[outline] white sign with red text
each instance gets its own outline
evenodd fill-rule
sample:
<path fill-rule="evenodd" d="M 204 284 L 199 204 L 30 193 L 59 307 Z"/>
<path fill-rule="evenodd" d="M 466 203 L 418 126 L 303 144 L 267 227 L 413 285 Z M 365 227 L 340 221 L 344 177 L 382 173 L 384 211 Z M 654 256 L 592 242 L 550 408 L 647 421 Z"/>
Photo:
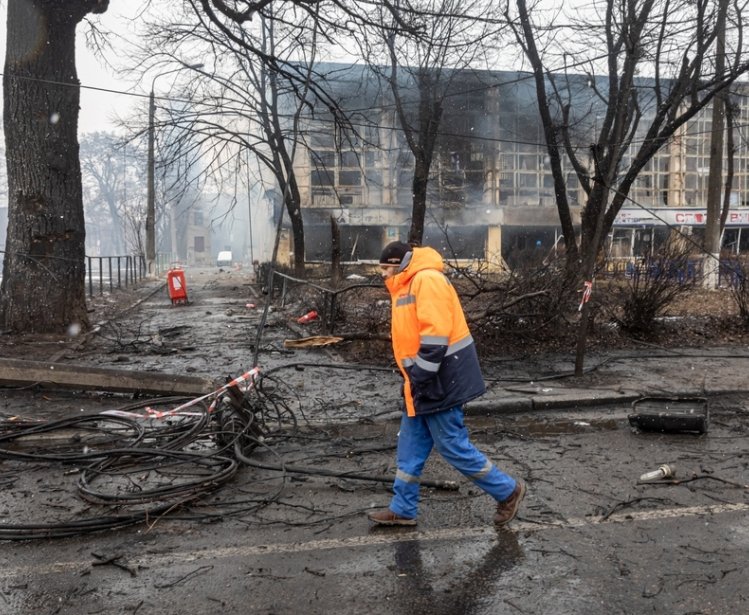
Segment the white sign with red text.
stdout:
<path fill-rule="evenodd" d="M 622 208 L 615 219 L 614 226 L 659 226 L 663 225 L 676 226 L 704 226 L 707 218 L 706 209 L 690 208 L 654 208 L 650 209 L 634 208 Z M 749 226 L 749 207 L 729 211 L 726 222 L 726 226 Z"/>

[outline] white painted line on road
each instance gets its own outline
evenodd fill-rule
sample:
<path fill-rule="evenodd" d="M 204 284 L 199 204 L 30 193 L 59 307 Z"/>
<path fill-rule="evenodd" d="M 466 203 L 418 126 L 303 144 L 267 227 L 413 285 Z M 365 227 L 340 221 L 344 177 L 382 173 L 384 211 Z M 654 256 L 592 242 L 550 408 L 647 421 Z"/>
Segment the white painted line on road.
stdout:
<path fill-rule="evenodd" d="M 623 513 L 619 513 L 619 516 L 612 516 L 605 522 L 616 522 L 620 523 L 632 520 L 639 521 L 644 521 L 703 515 L 712 515 L 736 512 L 744 512 L 749 511 L 749 504 L 738 503 L 736 504 L 725 504 L 706 506 L 698 506 L 668 509 Z"/>
<path fill-rule="evenodd" d="M 335 539 L 327 539 L 298 543 L 279 543 L 263 545 L 248 545 L 146 556 L 123 560 L 130 567 L 155 567 L 206 560 L 236 558 L 350 548 L 367 547 L 410 541 L 433 541 L 496 537 L 499 531 L 490 525 L 481 527 L 432 529 L 421 531 L 408 528 L 384 528 L 373 531 L 369 535 Z M 515 521 L 507 531 L 520 532 L 536 532 L 554 529 L 565 529 L 616 523 L 629 523 L 637 521 L 653 521 L 689 517 L 712 516 L 737 512 L 749 512 L 749 504 L 738 503 L 703 506 L 697 506 L 647 511 L 622 512 L 605 520 L 589 518 L 575 518 L 559 523 L 536 523 Z M 0 569 L 0 580 L 25 575 L 42 575 L 87 570 L 91 563 L 73 562 L 60 562 L 30 566 L 6 566 Z"/>

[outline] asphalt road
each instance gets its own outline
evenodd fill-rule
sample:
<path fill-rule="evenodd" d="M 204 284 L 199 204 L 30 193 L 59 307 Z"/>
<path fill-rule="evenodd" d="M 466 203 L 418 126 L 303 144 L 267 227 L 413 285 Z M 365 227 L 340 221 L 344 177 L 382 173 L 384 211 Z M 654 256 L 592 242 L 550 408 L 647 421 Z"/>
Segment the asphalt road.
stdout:
<path fill-rule="evenodd" d="M 469 422 L 477 442 L 504 469 L 527 480 L 530 489 L 518 519 L 506 530 L 491 528 L 492 503 L 437 458 L 430 460 L 425 478 L 460 480 L 458 492 L 425 488 L 418 528 L 370 528 L 364 512 L 389 501 L 388 485 L 314 475 L 314 469 L 392 472 L 397 424 L 392 422 L 321 429 L 307 428 L 275 447 L 273 455 L 257 453 L 259 461 L 282 457 L 286 463 L 311 467 L 313 474 L 286 474 L 245 467 L 219 491 L 202 501 L 135 527 L 52 540 L 5 541 L 0 559 L 0 614 L 65 613 L 209 614 L 214 613 L 411 613 L 553 613 L 557 614 L 642 613 L 746 613 L 749 576 L 745 564 L 749 542 L 746 489 L 747 419 L 743 399 L 724 399 L 715 405 L 710 431 L 705 436 L 633 433 L 626 419 L 626 408 L 599 408 L 580 415 L 506 416 Z M 5 490 L 1 512 L 5 522 L 48 522 L 91 513 L 91 508 L 76 495 L 75 480 L 58 464 L 3 462 L 1 479 L 14 482 Z M 638 484 L 638 476 L 664 462 L 673 464 L 683 484 Z"/>
<path fill-rule="evenodd" d="M 306 468 L 303 474 L 241 465 L 231 479 L 210 494 L 129 527 L 52 539 L 4 540 L 0 554 L 0 615 L 130 613 L 151 615 L 256 614 L 516 614 L 742 613 L 749 611 L 747 463 L 749 412 L 743 395 L 710 398 L 710 427 L 704 435 L 637 433 L 628 424 L 629 405 L 590 406 L 581 411 L 523 412 L 469 417 L 468 424 L 478 445 L 503 469 L 526 480 L 529 490 L 518 519 L 500 532 L 491 526 L 493 503 L 436 457 L 430 459 L 424 478 L 458 480 L 459 490 L 424 489 L 418 528 L 371 528 L 365 512 L 389 502 L 388 484 L 325 473 L 362 473 L 392 476 L 398 425 L 393 418 L 397 378 L 385 372 L 279 370 L 265 403 L 282 404 L 296 418 L 252 454 L 253 462 Z M 70 352 L 69 361 L 148 370 L 181 365 L 190 373 L 238 373 L 248 352 L 247 340 L 258 315 L 247 306 L 248 289 L 240 282 L 217 285 L 212 274 L 194 278 L 187 283 L 214 294 L 203 297 L 197 291 L 190 310 L 169 307 L 157 293 L 98 338 Z M 123 511 L 100 506 L 80 496 L 80 465 L 33 458 L 0 460 L 0 537 L 13 525 L 39 526 Z M 4 414 L 48 420 L 108 410 L 134 401 L 115 396 L 33 389 L 2 392 Z M 67 428 L 2 445 L 13 452 L 85 450 L 103 445 L 88 432 Z M 105 487 L 133 494 L 152 481 L 171 484 L 179 475 L 145 464 L 135 474 L 99 473 Z M 290 318 L 277 311 L 264 342 L 264 363 L 277 366 L 310 357 L 285 352 L 281 341 L 294 332 L 282 323 Z M 638 477 L 666 462 L 677 468 L 673 482 L 641 484 Z M 215 432 L 195 442 L 193 451 L 211 454 L 218 445 Z"/>

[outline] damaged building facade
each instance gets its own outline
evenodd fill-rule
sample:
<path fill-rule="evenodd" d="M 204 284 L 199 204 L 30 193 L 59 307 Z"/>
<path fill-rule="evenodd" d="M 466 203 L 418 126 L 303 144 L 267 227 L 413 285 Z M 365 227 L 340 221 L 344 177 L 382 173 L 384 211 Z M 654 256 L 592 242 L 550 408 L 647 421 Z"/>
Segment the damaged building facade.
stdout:
<path fill-rule="evenodd" d="M 495 268 L 513 265 L 534 254 L 546 256 L 562 243 L 552 175 L 532 80 L 527 73 L 492 71 L 460 71 L 446 79 L 438 137 L 430 173 L 423 244 L 435 246 L 448 258 L 485 262 Z M 295 171 L 301 193 L 307 261 L 330 260 L 331 219 L 336 221 L 341 233 L 342 256 L 345 261 L 376 260 L 384 243 L 407 237 L 410 224 L 414 159 L 399 124 L 392 94 L 366 66 L 326 65 L 317 68 L 340 108 L 346 112 L 351 125 L 344 129 L 334 123 L 328 105 L 314 104 L 303 117 L 302 142 L 295 159 Z M 656 237 L 668 232 L 669 220 L 683 220 L 679 225 L 699 233 L 704 220 L 710 138 L 710 108 L 688 124 L 643 170 L 630 194 L 632 206 L 623 210 L 610 237 L 611 254 L 624 256 L 652 250 Z M 736 142 L 744 144 L 736 152 L 731 205 L 734 215 L 729 217 L 725 239 L 749 250 L 749 149 L 739 136 Z M 580 148 L 588 149 L 602 116 L 585 100 L 573 134 Z M 567 193 L 575 225 L 586 197 L 571 164 L 563 156 Z M 737 112 L 736 126 L 749 126 L 749 106 L 743 104 Z M 580 76 L 582 92 L 586 77 Z"/>

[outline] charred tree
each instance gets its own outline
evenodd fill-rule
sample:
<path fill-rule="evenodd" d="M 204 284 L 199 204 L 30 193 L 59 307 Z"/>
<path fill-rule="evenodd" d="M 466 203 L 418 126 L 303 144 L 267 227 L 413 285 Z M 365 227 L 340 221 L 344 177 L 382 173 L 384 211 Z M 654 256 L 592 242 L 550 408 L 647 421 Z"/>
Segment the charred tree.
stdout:
<path fill-rule="evenodd" d="M 397 126 L 413 158 L 414 170 L 411 186 L 411 218 L 407 241 L 413 245 L 421 245 L 429 203 L 429 185 L 433 178 L 432 166 L 438 149 L 445 98 L 457 94 L 456 78 L 485 61 L 485 39 L 496 36 L 497 22 L 492 18 L 498 4 L 483 0 L 419 0 L 412 2 L 385 3 L 372 14 L 372 21 L 360 24 L 361 34 L 356 40 L 370 68 L 382 81 L 392 97 Z"/>
<path fill-rule="evenodd" d="M 330 216 L 331 236 L 331 280 L 334 288 L 338 288 L 342 279 L 341 254 L 341 238 L 340 229 L 335 217 Z"/>
<path fill-rule="evenodd" d="M 4 90 L 4 124 L 7 158 L 9 219 L 0 300 L 0 321 L 4 328 L 16 332 L 60 333 L 73 325 L 88 328 L 85 294 L 85 232 L 78 139 L 79 85 L 75 61 L 76 26 L 88 13 L 103 13 L 108 7 L 108 0 L 9 0 L 8 7 L 6 55 L 3 80 Z"/>
<path fill-rule="evenodd" d="M 391 87 L 396 100 L 396 109 L 410 149 L 414 156 L 414 174 L 412 184 L 412 212 L 408 240 L 411 245 L 420 245 L 423 237 L 427 205 L 427 194 L 430 172 L 442 114 L 442 96 L 439 92 L 439 87 L 429 70 L 420 70 L 416 77 L 419 98 L 418 113 L 415 126 L 410 124 L 401 97 L 394 63 L 391 79 Z"/>
<path fill-rule="evenodd" d="M 294 257 L 293 261 L 295 276 L 304 277 L 306 257 L 304 226 L 301 207 L 301 197 L 294 165 L 294 155 L 298 116 L 295 116 L 293 131 L 286 130 L 281 119 L 283 113 L 280 101 L 283 95 L 280 89 L 278 75 L 262 66 L 255 81 L 258 85 L 260 126 L 265 135 L 265 141 L 271 150 L 268 158 L 271 162 L 266 165 L 274 175 L 280 189 L 284 195 L 284 205 L 288 213 L 291 226 Z M 273 24 L 271 23 L 268 30 L 269 36 L 273 31 Z"/>

